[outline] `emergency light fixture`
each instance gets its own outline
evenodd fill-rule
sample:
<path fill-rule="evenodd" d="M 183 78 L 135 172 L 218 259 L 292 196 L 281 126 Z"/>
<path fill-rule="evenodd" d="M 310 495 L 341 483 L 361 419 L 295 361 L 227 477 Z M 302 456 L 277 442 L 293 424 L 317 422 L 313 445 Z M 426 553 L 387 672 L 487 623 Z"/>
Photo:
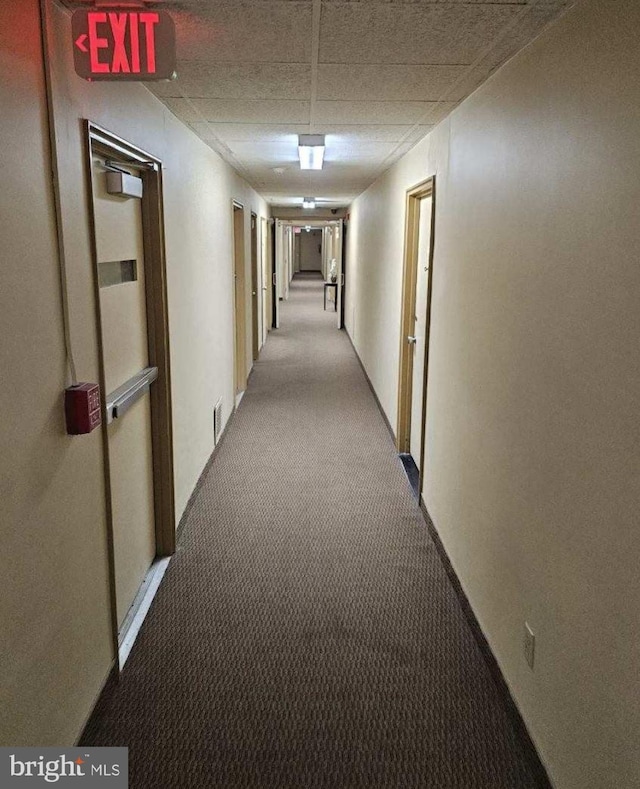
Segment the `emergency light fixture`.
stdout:
<path fill-rule="evenodd" d="M 299 135 L 298 140 L 298 151 L 300 163 L 301 170 L 318 170 L 322 169 L 325 146 L 325 139 L 324 135 Z"/>
<path fill-rule="evenodd" d="M 316 204 L 314 198 L 312 197 L 304 197 L 303 200 L 302 207 L 305 209 L 314 209 Z"/>

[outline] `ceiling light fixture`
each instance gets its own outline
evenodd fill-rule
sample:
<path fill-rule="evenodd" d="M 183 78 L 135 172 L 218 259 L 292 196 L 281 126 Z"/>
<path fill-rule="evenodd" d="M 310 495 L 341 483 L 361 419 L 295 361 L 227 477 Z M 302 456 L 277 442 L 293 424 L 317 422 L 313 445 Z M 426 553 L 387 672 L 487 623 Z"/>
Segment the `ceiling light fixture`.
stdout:
<path fill-rule="evenodd" d="M 305 209 L 314 209 L 316 204 L 314 198 L 312 197 L 304 197 L 303 200 L 302 207 Z"/>
<path fill-rule="evenodd" d="M 325 146 L 325 139 L 324 135 L 299 135 L 298 140 L 298 151 L 300 163 L 301 170 L 318 170 L 322 169 Z"/>

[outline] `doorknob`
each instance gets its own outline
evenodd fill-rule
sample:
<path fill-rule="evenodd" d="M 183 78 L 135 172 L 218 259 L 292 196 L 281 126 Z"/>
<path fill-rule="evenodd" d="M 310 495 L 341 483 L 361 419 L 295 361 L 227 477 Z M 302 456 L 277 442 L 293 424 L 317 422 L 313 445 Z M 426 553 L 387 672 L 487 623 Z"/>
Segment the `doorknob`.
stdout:
<path fill-rule="evenodd" d="M 411 344 L 415 345 L 417 341 L 417 337 L 415 336 L 409 336 L 407 337 L 407 341 L 410 345 Z"/>

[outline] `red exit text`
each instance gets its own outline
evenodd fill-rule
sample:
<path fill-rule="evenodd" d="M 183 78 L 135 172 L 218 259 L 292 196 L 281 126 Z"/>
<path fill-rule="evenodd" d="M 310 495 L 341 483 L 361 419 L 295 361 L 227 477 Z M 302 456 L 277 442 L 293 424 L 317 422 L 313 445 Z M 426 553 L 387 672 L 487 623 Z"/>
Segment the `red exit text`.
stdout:
<path fill-rule="evenodd" d="M 173 77 L 175 70 L 175 29 L 173 20 L 168 13 L 160 11 L 125 11 L 121 9 L 78 10 L 72 16 L 72 33 L 75 71 L 86 80 L 139 81 L 169 79 Z"/>

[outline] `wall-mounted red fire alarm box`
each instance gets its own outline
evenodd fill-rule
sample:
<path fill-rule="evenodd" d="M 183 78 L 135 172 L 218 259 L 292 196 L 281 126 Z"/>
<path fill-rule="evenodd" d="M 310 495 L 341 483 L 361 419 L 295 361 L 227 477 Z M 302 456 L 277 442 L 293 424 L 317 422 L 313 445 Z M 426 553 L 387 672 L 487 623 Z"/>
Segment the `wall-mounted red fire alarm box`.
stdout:
<path fill-rule="evenodd" d="M 89 433 L 101 424 L 100 385 L 92 383 L 81 383 L 65 389 L 65 409 L 67 433 L 71 435 L 85 434 Z"/>

